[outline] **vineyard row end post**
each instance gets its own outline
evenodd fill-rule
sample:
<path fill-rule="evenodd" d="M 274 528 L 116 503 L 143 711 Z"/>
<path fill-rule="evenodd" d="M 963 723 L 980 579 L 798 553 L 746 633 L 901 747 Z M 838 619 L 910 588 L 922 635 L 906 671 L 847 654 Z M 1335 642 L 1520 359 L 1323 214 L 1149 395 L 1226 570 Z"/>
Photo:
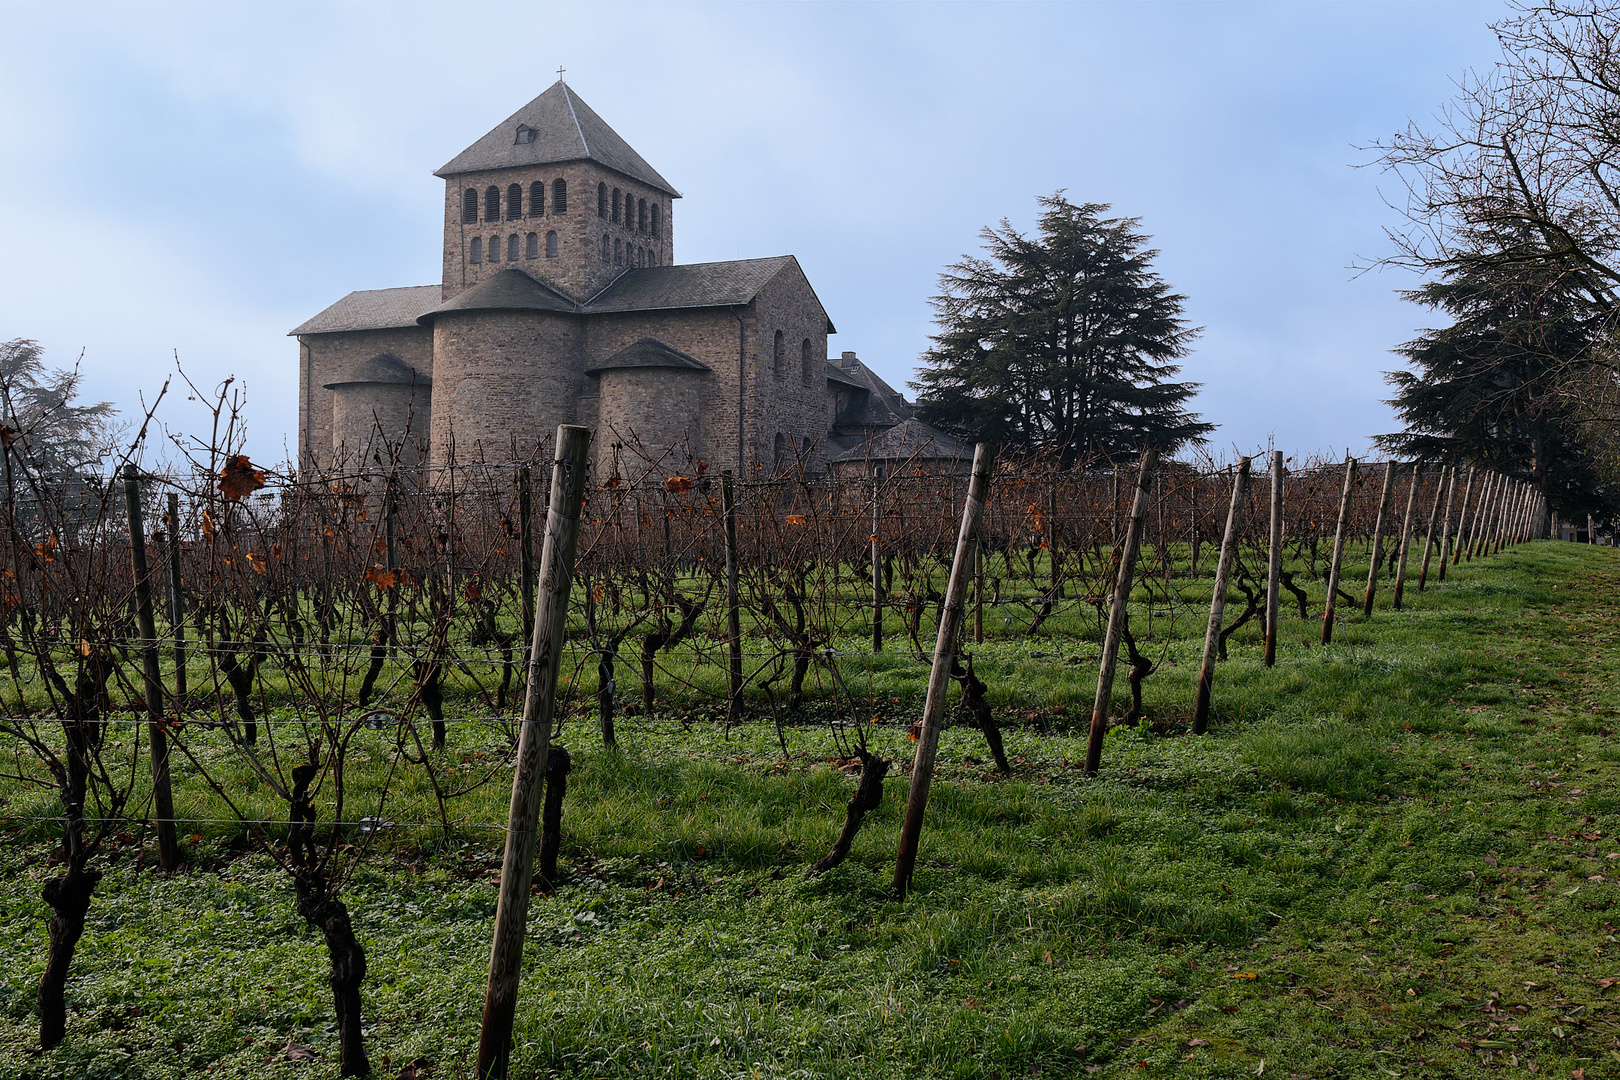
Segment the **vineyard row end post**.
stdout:
<path fill-rule="evenodd" d="M 1268 572 L 1265 608 L 1265 634 L 1264 663 L 1266 667 L 1274 666 L 1279 625 L 1279 596 L 1282 553 L 1283 513 L 1283 455 L 1281 451 L 1273 451 L 1271 457 L 1271 475 Z"/>
<path fill-rule="evenodd" d="M 1457 528 L 1453 542 L 1450 563 L 1455 566 L 1459 564 L 1466 545 L 1464 540 L 1470 514 L 1470 502 L 1475 480 L 1475 468 L 1470 466 L 1465 483 L 1462 499 L 1459 506 Z"/>
<path fill-rule="evenodd" d="M 524 706 L 513 784 L 476 1072 L 484 1080 L 504 1080 L 507 1074 L 521 970 L 526 921 L 538 836 L 538 827 L 557 684 L 566 640 L 568 605 L 585 481 L 590 429 L 562 424 L 557 430 L 556 453 L 540 566 L 533 638 L 528 659 Z"/>
<path fill-rule="evenodd" d="M 1415 506 L 1415 500 L 1421 469 L 1421 462 L 1413 462 L 1408 496 L 1403 520 L 1392 601 L 1392 607 L 1396 610 L 1401 610 L 1409 552 L 1412 517 Z"/>
<path fill-rule="evenodd" d="M 1334 545 L 1327 584 L 1327 593 L 1320 644 L 1326 645 L 1331 642 L 1340 574 L 1346 537 L 1346 529 L 1357 464 L 1356 460 L 1347 454 L 1343 486 L 1338 513 Z"/>
<path fill-rule="evenodd" d="M 1219 644 L 1228 584 L 1237 557 L 1238 535 L 1243 505 L 1249 482 L 1251 461 L 1250 457 L 1241 457 L 1235 471 L 1230 505 L 1217 566 L 1198 682 L 1192 731 L 1200 735 L 1206 731 L 1210 712 L 1214 667 Z"/>
<path fill-rule="evenodd" d="M 973 548 L 977 542 L 980 516 L 988 491 L 992 457 L 988 444 L 978 443 L 975 449 L 972 472 L 940 619 L 904 818 L 897 852 L 893 886 L 898 897 L 905 898 L 915 865 L 939 736 L 947 708 L 947 701 Z"/>
<path fill-rule="evenodd" d="M 148 725 L 155 821 L 160 864 L 164 870 L 173 871 L 179 866 L 179 859 L 170 776 L 169 749 L 163 714 L 163 690 L 157 650 L 157 637 L 146 553 L 139 473 L 135 464 L 123 466 L 123 475 L 138 627 L 141 638 L 145 702 Z"/>
<path fill-rule="evenodd" d="M 1151 490 L 1158 454 L 1156 449 L 1149 445 L 1142 454 L 1131 512 L 1127 524 L 1100 665 L 1084 771 L 1087 776 L 1095 776 L 1099 768 L 1103 741 L 1105 734 L 1119 647 L 1129 620 L 1128 603 L 1140 548 L 1143 528 L 1151 497 Z"/>
<path fill-rule="evenodd" d="M 166 530 L 168 537 L 169 581 L 170 589 L 169 605 L 175 667 L 175 687 L 177 720 L 184 707 L 184 702 L 187 695 L 186 646 L 181 566 L 179 506 L 179 494 L 171 492 L 167 496 Z"/>
<path fill-rule="evenodd" d="M 739 560 L 735 502 L 735 482 L 731 471 L 725 470 L 721 477 L 725 556 L 728 647 L 728 697 L 727 720 L 728 727 L 740 722 L 741 714 L 743 679 L 742 648 L 738 575 Z"/>
<path fill-rule="evenodd" d="M 1371 548 L 1369 574 L 1364 595 L 1363 610 L 1364 617 L 1370 617 L 1372 613 L 1379 574 L 1383 558 L 1383 542 L 1385 527 L 1392 495 L 1396 463 L 1393 459 L 1386 463 L 1385 474 L 1382 485 Z"/>

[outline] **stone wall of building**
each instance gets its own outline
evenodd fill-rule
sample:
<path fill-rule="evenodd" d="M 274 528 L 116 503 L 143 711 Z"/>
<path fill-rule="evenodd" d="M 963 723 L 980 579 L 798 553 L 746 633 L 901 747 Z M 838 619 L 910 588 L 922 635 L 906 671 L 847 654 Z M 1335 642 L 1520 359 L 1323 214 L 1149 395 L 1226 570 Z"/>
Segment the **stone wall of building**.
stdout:
<path fill-rule="evenodd" d="M 381 353 L 388 353 L 428 376 L 432 375 L 434 352 L 432 333 L 424 327 L 403 328 L 303 335 L 299 337 L 300 369 L 299 429 L 300 467 L 323 466 L 330 462 L 333 451 L 333 392 L 325 389 L 326 384 L 342 382 L 360 365 Z"/>
<path fill-rule="evenodd" d="M 557 165 L 518 167 L 467 173 L 446 179 L 442 293 L 445 300 L 512 265 L 519 266 L 578 302 L 597 293 L 625 269 L 624 252 L 644 252 L 651 266 L 674 263 L 671 196 L 586 160 Z M 463 195 L 468 189 L 478 193 L 478 221 L 463 222 Z M 566 183 L 567 197 L 564 212 L 556 213 L 553 184 L 560 178 Z M 486 194 L 492 186 L 499 191 L 499 213 L 491 219 Z M 534 212 L 533 184 L 543 183 L 546 195 L 538 213 Z M 518 216 L 513 218 L 510 187 L 519 185 Z M 548 255 L 547 233 L 557 233 L 556 256 Z M 480 262 L 472 262 L 472 239 L 480 239 Z M 636 211 L 627 223 L 622 210 L 627 197 Z M 613 193 L 620 194 L 619 221 L 613 219 Z M 658 234 L 651 233 L 652 207 L 658 207 Z M 508 259 L 513 236 L 517 238 L 517 260 Z M 491 261 L 489 249 L 492 239 L 498 242 L 498 256 Z M 639 213 L 644 202 L 648 212 L 644 224 Z M 607 238 L 607 257 L 603 258 L 603 238 Z"/>
<path fill-rule="evenodd" d="M 700 421 L 706 383 L 713 381 L 713 373 L 686 368 L 632 368 L 608 370 L 595 377 L 599 383 L 599 412 L 594 434 L 598 477 L 612 475 L 615 452 L 620 456 L 619 475 L 635 477 L 647 472 L 686 473 L 696 460 L 708 460 L 707 434 Z"/>
<path fill-rule="evenodd" d="M 362 468 L 393 463 L 396 452 L 399 465 L 414 466 L 426 460 L 429 441 L 431 409 L 431 387 L 396 383 L 349 383 L 330 391 L 332 398 L 333 462 L 343 468 Z"/>
<path fill-rule="evenodd" d="M 581 320 L 578 316 L 531 311 L 485 311 L 436 315 L 432 334 L 435 358 L 430 464 L 440 466 L 453 459 L 459 462 L 529 460 L 541 443 L 551 440 L 559 423 L 580 423 L 579 404 L 583 381 Z"/>
<path fill-rule="evenodd" d="M 752 438 L 759 460 L 767 471 L 795 468 L 801 458 L 807 471 L 823 472 L 827 462 L 828 404 L 828 319 L 808 281 L 795 261 L 769 282 L 757 295 L 753 304 L 760 353 Z M 777 334 L 781 335 L 780 359 L 777 348 Z"/>
<path fill-rule="evenodd" d="M 712 369 L 700 382 L 698 413 L 701 433 L 699 439 L 712 472 L 737 468 L 738 363 L 739 323 L 729 308 L 710 308 L 592 315 L 585 330 L 585 369 L 591 368 L 644 337 L 653 337 L 692 356 Z M 743 317 L 750 328 L 747 337 L 748 366 L 754 367 L 755 343 L 751 314 L 744 308 Z M 581 410 L 582 423 L 601 426 L 601 405 Z M 751 460 L 756 450 L 749 446 L 744 457 Z"/>

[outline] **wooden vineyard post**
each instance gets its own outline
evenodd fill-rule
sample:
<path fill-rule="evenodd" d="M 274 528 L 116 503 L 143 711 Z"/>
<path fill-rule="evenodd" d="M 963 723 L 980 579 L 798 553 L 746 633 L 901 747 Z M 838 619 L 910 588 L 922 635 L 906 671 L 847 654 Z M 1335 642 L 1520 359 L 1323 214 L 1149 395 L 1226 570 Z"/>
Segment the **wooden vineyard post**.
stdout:
<path fill-rule="evenodd" d="M 1203 734 L 1207 728 L 1210 709 L 1215 660 L 1218 649 L 1228 583 L 1237 557 L 1238 534 L 1243 504 L 1250 477 L 1250 457 L 1241 457 L 1235 472 L 1230 506 L 1217 566 L 1198 682 L 1194 717 L 1192 729 L 1195 734 Z"/>
<path fill-rule="evenodd" d="M 1461 552 L 1463 559 L 1471 562 L 1479 522 L 1484 506 L 1486 489 L 1489 479 L 1489 474 L 1479 476 L 1479 487 L 1475 494 L 1471 505 L 1465 505 L 1464 510 L 1468 520 L 1467 535 L 1462 545 Z"/>
<path fill-rule="evenodd" d="M 1373 608 L 1378 577 L 1382 562 L 1384 528 L 1392 495 L 1395 464 L 1392 460 L 1386 463 L 1385 477 L 1382 483 L 1379 506 L 1371 547 L 1369 574 L 1364 596 L 1363 612 L 1365 617 L 1370 617 Z"/>
<path fill-rule="evenodd" d="M 1487 473 L 1476 508 L 1474 521 L 1471 527 L 1468 558 L 1470 562 L 1477 555 L 1483 555 L 1483 544 L 1488 527 L 1493 505 L 1493 494 L 1497 486 L 1497 476 L 1493 473 Z"/>
<path fill-rule="evenodd" d="M 983 569 L 984 553 L 984 545 L 981 538 L 976 539 L 974 547 L 974 597 L 973 640 L 975 644 L 982 644 L 984 640 L 983 633 L 983 601 L 984 579 Z"/>
<path fill-rule="evenodd" d="M 170 615 L 175 667 L 175 687 L 177 720 L 184 707 L 184 702 L 187 695 L 186 648 L 179 534 L 179 498 L 177 493 L 168 493 L 167 498 L 166 531 L 168 536 L 169 579 L 170 589 Z"/>
<path fill-rule="evenodd" d="M 149 733 L 155 823 L 161 868 L 171 871 L 178 867 L 179 860 L 170 777 L 169 750 L 163 715 L 163 690 L 157 650 L 157 639 L 146 552 L 138 468 L 132 463 L 123 467 L 127 520 L 130 541 L 138 628 L 141 638 L 145 702 Z"/>
<path fill-rule="evenodd" d="M 1335 538 L 1327 585 L 1326 605 L 1324 610 L 1321 643 L 1327 646 L 1331 641 L 1348 516 L 1357 465 L 1355 459 L 1347 455 L 1344 482 L 1338 514 Z"/>
<path fill-rule="evenodd" d="M 727 722 L 729 727 L 740 722 L 743 675 L 738 578 L 738 540 L 736 522 L 734 481 L 731 471 L 722 472 L 722 497 L 724 520 L 728 649 L 728 699 Z"/>
<path fill-rule="evenodd" d="M 1282 553 L 1283 509 L 1283 455 L 1281 451 L 1273 451 L 1271 458 L 1271 475 L 1268 574 L 1265 607 L 1265 640 L 1264 663 L 1267 667 L 1274 666 L 1279 624 L 1279 594 Z"/>
<path fill-rule="evenodd" d="M 872 650 L 875 654 L 883 650 L 883 587 L 880 544 L 881 511 L 880 472 L 875 471 L 871 480 L 872 500 L 872 527 L 870 544 L 872 583 Z"/>
<path fill-rule="evenodd" d="M 1451 501 L 1450 492 L 1455 483 L 1455 466 L 1443 466 L 1436 489 L 1434 501 L 1431 511 L 1423 563 L 1420 573 L 1418 587 L 1420 592 L 1424 590 L 1430 565 L 1430 558 L 1434 548 L 1434 529 L 1443 497 L 1445 502 L 1445 518 L 1441 522 L 1441 535 L 1438 549 L 1440 558 L 1440 574 L 1443 581 L 1446 552 L 1446 536 L 1449 523 Z"/>
<path fill-rule="evenodd" d="M 1465 527 L 1469 516 L 1470 498 L 1475 478 L 1475 468 L 1471 466 L 1468 473 L 1462 499 L 1459 505 L 1457 528 L 1452 544 L 1451 565 L 1458 565 L 1463 554 L 1464 546 Z"/>
<path fill-rule="evenodd" d="M 533 548 L 532 473 L 532 465 L 521 465 L 518 471 L 521 595 L 523 641 L 531 641 L 533 634 L 533 622 L 535 615 L 535 590 Z"/>
<path fill-rule="evenodd" d="M 936 643 L 895 866 L 893 886 L 898 897 L 903 899 L 908 890 L 915 864 L 940 731 L 945 713 L 971 558 L 972 545 L 977 543 L 980 517 L 988 489 L 992 456 L 988 446 L 980 442 L 975 449 L 972 472 L 937 634 Z"/>
<path fill-rule="evenodd" d="M 538 836 L 538 826 L 556 688 L 564 650 L 580 510 L 583 498 L 590 433 L 588 428 L 562 424 L 557 430 L 555 462 L 539 572 L 537 605 L 513 784 L 476 1072 L 484 1080 L 503 1080 L 507 1075 L 530 893 Z"/>
<path fill-rule="evenodd" d="M 1410 543 L 1411 522 L 1421 467 L 1421 462 L 1414 462 L 1406 507 L 1403 519 L 1395 582 L 1392 598 L 1392 606 L 1396 611 L 1401 609 Z"/>
<path fill-rule="evenodd" d="M 1134 567 L 1140 552 L 1142 530 L 1151 497 L 1150 493 L 1158 454 L 1156 449 L 1150 446 L 1143 451 L 1130 516 L 1128 520 L 1101 658 L 1084 772 L 1088 776 L 1095 776 L 1098 772 L 1120 643 L 1128 626 L 1128 603 L 1134 576 Z"/>

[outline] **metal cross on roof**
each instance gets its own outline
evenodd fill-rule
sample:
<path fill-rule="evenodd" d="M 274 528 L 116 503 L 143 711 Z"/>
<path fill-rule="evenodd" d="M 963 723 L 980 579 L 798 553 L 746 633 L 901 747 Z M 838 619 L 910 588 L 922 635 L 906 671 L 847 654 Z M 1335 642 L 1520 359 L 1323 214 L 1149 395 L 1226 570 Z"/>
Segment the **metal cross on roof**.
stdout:
<path fill-rule="evenodd" d="M 559 77 L 560 81 L 566 68 L 559 66 L 557 73 Z"/>

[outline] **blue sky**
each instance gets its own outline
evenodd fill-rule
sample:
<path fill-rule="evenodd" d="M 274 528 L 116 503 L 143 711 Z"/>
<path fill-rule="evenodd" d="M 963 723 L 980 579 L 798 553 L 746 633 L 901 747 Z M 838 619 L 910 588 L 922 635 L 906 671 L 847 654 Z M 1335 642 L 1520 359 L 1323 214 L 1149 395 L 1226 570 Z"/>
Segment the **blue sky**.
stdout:
<path fill-rule="evenodd" d="M 1219 426 L 1211 449 L 1341 453 L 1394 426 L 1381 373 L 1397 364 L 1388 350 L 1433 320 L 1396 294 L 1416 281 L 1393 270 L 1357 275 L 1352 264 L 1384 253 L 1396 190 L 1357 147 L 1436 114 L 1460 73 L 1498 58 L 1488 23 L 1507 13 L 1502 3 L 1413 4 L 359 4 L 0 4 L 0 339 L 36 337 L 56 365 L 82 359 L 86 394 L 135 412 L 179 362 L 206 387 L 234 374 L 247 385 L 250 447 L 258 460 L 277 461 L 295 432 L 296 347 L 284 332 L 352 289 L 437 282 L 443 189 L 431 172 L 566 72 L 570 85 L 685 195 L 673 215 L 678 262 L 796 254 L 839 328 L 830 350 L 854 350 L 897 386 L 910 379 L 932 326 L 928 301 L 942 267 L 978 247 L 977 230 L 1004 217 L 1029 228 L 1038 196 L 1058 189 L 1137 218 L 1161 253 L 1155 264 L 1205 330 L 1182 374 L 1205 385 L 1193 406 Z M 207 419 L 181 394 L 161 414 L 175 430 L 197 429 Z"/>

